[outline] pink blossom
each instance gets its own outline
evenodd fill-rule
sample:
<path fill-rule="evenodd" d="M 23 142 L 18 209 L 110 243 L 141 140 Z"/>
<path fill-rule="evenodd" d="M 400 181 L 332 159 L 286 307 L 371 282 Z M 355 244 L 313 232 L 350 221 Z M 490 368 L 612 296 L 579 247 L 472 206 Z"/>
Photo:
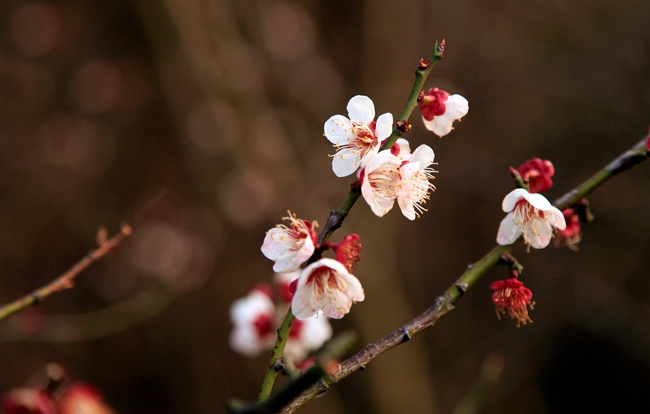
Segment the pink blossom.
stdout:
<path fill-rule="evenodd" d="M 364 198 L 375 215 L 382 217 L 393 208 L 394 202 L 399 193 L 401 184 L 402 177 L 399 168 L 403 162 L 400 158 L 389 151 L 382 151 L 376 155 L 362 171 L 360 175 L 361 185 L 361 191 Z"/>
<path fill-rule="evenodd" d="M 453 122 L 465 116 L 468 112 L 469 107 L 467 99 L 457 94 L 450 96 L 448 93 L 437 88 L 432 88 L 423 95 L 419 103 L 423 118 L 423 121 L 426 128 L 441 137 L 450 133 L 453 128 Z"/>
<path fill-rule="evenodd" d="M 283 220 L 290 220 L 290 227 L 283 225 L 278 225 L 274 228 L 268 231 L 265 238 L 261 249 L 263 253 L 267 258 L 276 262 L 273 267 L 274 272 L 292 272 L 296 270 L 311 257 L 315 249 L 317 236 L 314 230 L 317 223 L 312 224 L 310 221 L 300 219 L 293 215 L 289 211 L 289 217 L 284 217 Z"/>
<path fill-rule="evenodd" d="M 403 162 L 400 168 L 401 176 L 401 181 L 400 188 L 397 199 L 402 212 L 408 219 L 413 220 L 426 210 L 422 205 L 426 203 L 429 198 L 429 194 L 430 190 L 434 190 L 435 186 L 431 183 L 435 171 L 431 168 L 434 158 L 434 152 L 428 145 L 421 145 L 413 152 L 407 161 Z"/>
<path fill-rule="evenodd" d="M 292 310 L 297 319 L 307 319 L 317 315 L 318 311 L 322 311 L 327 317 L 339 319 L 348 313 L 353 303 L 363 301 L 365 297 L 363 289 L 358 279 L 347 271 L 346 267 L 341 263 L 333 259 L 323 258 L 305 268 L 298 281 L 295 293 L 292 300 Z"/>
<path fill-rule="evenodd" d="M 522 178 L 529 186 L 529 193 L 536 193 L 543 192 L 551 188 L 553 183 L 551 178 L 554 174 L 554 165 L 548 160 L 543 160 L 539 158 L 534 158 L 527 161 L 518 167 L 518 171 Z"/>
<path fill-rule="evenodd" d="M 508 213 L 500 225 L 496 241 L 501 245 L 508 245 L 514 243 L 522 234 L 526 243 L 533 248 L 540 249 L 548 246 L 553 235 L 553 227 L 564 231 L 566 224 L 563 214 L 544 197 L 540 194 L 531 194 L 524 189 L 514 189 L 504 199 L 502 205 L 503 211 Z"/>
<path fill-rule="evenodd" d="M 382 114 L 375 123 L 375 108 L 371 99 L 366 96 L 358 95 L 350 99 L 347 107 L 349 119 L 341 115 L 332 116 L 324 125 L 324 134 L 337 150 L 336 154 L 332 156 L 332 167 L 335 174 L 339 177 L 344 177 L 352 174 L 359 168 L 364 167 L 373 156 L 378 153 L 381 141 L 389 137 L 392 132 L 393 116 L 389 113 Z"/>

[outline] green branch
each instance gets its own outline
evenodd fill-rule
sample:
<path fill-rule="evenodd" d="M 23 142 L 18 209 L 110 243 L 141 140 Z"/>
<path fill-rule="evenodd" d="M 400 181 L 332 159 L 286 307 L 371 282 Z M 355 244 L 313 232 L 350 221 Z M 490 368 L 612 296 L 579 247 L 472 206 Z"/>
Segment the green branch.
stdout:
<path fill-rule="evenodd" d="M 331 385 L 359 370 L 364 369 L 366 364 L 381 354 L 411 339 L 413 335 L 435 324 L 438 319 L 454 309 L 456 303 L 468 289 L 472 287 L 486 272 L 499 263 L 501 255 L 509 253 L 516 243 L 506 246 L 498 245 L 482 258 L 467 269 L 443 295 L 437 298 L 432 306 L 423 313 L 400 328 L 381 339 L 368 345 L 357 354 L 341 363 L 337 373 L 322 379 L 299 396 L 281 412 L 286 414 L 294 412 L 317 396 L 327 391 Z M 568 192 L 553 204 L 561 210 L 577 202 L 614 176 L 646 160 L 649 155 L 645 144 L 650 137 L 646 137 L 629 150 L 619 156 L 608 165 L 582 184 Z"/>

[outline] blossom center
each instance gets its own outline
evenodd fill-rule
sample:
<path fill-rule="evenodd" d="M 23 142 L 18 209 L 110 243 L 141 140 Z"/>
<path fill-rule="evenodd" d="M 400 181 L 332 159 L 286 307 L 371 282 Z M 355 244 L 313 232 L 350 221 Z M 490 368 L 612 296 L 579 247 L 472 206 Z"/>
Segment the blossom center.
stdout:
<path fill-rule="evenodd" d="M 255 319 L 254 324 L 257 333 L 259 338 L 263 338 L 267 335 L 272 332 L 273 328 L 273 323 L 272 319 L 269 315 L 265 314 L 261 314 Z"/>

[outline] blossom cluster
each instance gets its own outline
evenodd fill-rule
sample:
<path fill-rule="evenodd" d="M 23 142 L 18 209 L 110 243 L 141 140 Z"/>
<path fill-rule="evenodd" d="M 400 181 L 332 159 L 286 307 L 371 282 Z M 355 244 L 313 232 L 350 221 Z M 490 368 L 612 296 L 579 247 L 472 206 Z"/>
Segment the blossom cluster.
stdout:
<path fill-rule="evenodd" d="M 360 243 L 357 235 L 349 234 L 339 243 L 324 242 L 319 245 L 315 229 L 318 223 L 298 218 L 289 212 L 288 224 L 280 224 L 268 231 L 261 247 L 263 255 L 275 262 L 273 268 L 276 273 L 276 293 L 267 285 L 258 285 L 245 297 L 237 300 L 231 305 L 230 316 L 234 326 L 230 336 L 231 348 L 247 356 L 255 357 L 265 350 L 272 348 L 276 338 L 275 331 L 289 305 L 295 318 L 284 353 L 292 360 L 301 360 L 324 343 L 332 334 L 327 318 L 340 319 L 350 311 L 352 304 L 363 301 L 366 297 L 361 283 L 352 273 L 359 260 Z M 393 133 L 393 116 L 389 113 L 382 114 L 375 120 L 375 104 L 367 96 L 357 95 L 347 103 L 348 116 L 334 115 L 324 123 L 324 134 L 338 151 L 332 156 L 332 169 L 336 176 L 345 177 L 357 173 L 357 184 L 363 197 L 377 216 L 382 217 L 392 209 L 396 201 L 405 217 L 413 220 L 426 210 L 423 206 L 435 188 L 431 182 L 434 177 L 434 151 L 427 145 L 421 145 L 412 152 L 408 141 L 394 137 L 391 146 L 386 144 Z M 448 134 L 453 128 L 453 123 L 468 113 L 468 104 L 465 98 L 433 88 L 418 98 L 425 127 L 440 136 Z M 328 249 L 334 252 L 335 258 L 323 258 L 322 253 Z"/>
<path fill-rule="evenodd" d="M 334 115 L 324 123 L 324 135 L 338 151 L 332 157 L 332 169 L 337 176 L 344 177 L 357 172 L 363 197 L 377 216 L 382 217 L 392 209 L 396 200 L 404 216 L 412 221 L 426 210 L 423 206 L 429 198 L 429 192 L 436 189 L 431 181 L 434 177 L 434 151 L 427 145 L 421 145 L 411 153 L 409 142 L 400 138 L 388 149 L 380 150 L 392 133 L 393 116 L 389 113 L 383 114 L 374 122 L 375 112 L 374 102 L 366 96 L 359 95 L 352 98 L 347 105 L 348 117 L 341 115 Z M 453 122 L 464 116 L 468 111 L 468 104 L 466 99 L 459 95 L 450 95 L 446 92 L 433 88 L 420 98 L 420 106 L 426 128 L 441 136 L 451 133 Z"/>

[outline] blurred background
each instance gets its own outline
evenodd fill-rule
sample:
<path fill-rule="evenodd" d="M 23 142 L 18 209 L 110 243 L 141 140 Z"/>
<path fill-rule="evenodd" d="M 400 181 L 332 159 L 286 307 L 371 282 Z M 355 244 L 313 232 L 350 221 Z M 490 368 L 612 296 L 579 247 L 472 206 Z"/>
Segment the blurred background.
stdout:
<path fill-rule="evenodd" d="M 348 99 L 357 93 L 372 97 L 378 113 L 391 112 L 398 116 L 408 95 L 419 58 L 428 56 L 435 40 L 446 39 L 446 58 L 435 67 L 426 85 L 461 94 L 470 100 L 470 111 L 453 133 L 441 140 L 423 128 L 417 110 L 412 117 L 413 130 L 405 136 L 413 147 L 426 143 L 435 150 L 438 171 L 428 213 L 411 223 L 396 209 L 380 220 L 360 200 L 333 241 L 355 231 L 365 246 L 356 274 L 365 287 L 367 299 L 342 320 L 333 322 L 335 332 L 351 328 L 362 336 L 356 348 L 382 337 L 423 311 L 471 264 L 492 248 L 501 217 L 500 201 L 514 186 L 507 169 L 535 156 L 551 160 L 555 166 L 554 186 L 546 195 L 553 201 L 646 135 L 650 117 L 650 3 L 644 0 L 550 0 L 361 1 L 92 0 L 10 1 L 0 2 L 0 302 L 6 303 L 52 280 L 93 248 L 98 227 L 105 224 L 113 234 L 124 220 L 134 225 L 134 233 L 120 248 L 79 276 L 76 287 L 0 324 L 0 390 L 42 383 L 46 363 L 56 361 L 66 366 L 73 378 L 95 383 L 118 413 L 221 413 L 229 396 L 255 400 L 269 356 L 249 360 L 228 349 L 228 306 L 258 282 L 272 280 L 272 264 L 259 251 L 265 233 L 290 209 L 300 217 L 324 223 L 330 210 L 339 207 L 352 180 L 334 177 L 321 125 L 333 114 L 344 114 Z M 553 248 L 527 253 L 521 245 L 514 252 L 525 268 L 522 279 L 535 295 L 534 323 L 517 329 L 511 320 L 498 321 L 491 300 L 490 282 L 508 277 L 506 267 L 493 269 L 433 328 L 379 359 L 303 409 L 310 413 L 451 413 L 477 382 L 483 362 L 490 354 L 502 357 L 503 371 L 479 410 L 486 413 L 637 412 L 650 411 L 650 309 L 650 166 L 643 165 L 610 181 L 589 198 L 597 221 L 584 228 L 580 252 Z"/>

